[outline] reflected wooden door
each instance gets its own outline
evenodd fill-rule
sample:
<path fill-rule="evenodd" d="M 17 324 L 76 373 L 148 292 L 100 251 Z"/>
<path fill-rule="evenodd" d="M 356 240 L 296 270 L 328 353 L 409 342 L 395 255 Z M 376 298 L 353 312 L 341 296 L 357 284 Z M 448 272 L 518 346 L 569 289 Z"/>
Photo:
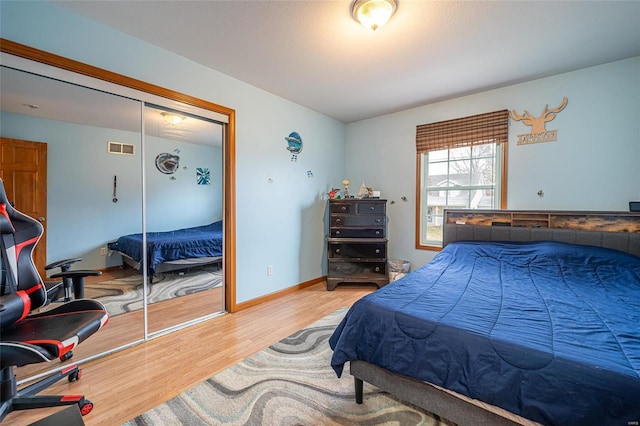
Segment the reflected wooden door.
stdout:
<path fill-rule="evenodd" d="M 8 199 L 17 210 L 41 222 L 45 231 L 34 251 L 33 258 L 38 271 L 43 278 L 46 276 L 44 268 L 46 264 L 47 192 L 47 143 L 5 138 L 0 138 L 0 176 L 4 183 Z"/>

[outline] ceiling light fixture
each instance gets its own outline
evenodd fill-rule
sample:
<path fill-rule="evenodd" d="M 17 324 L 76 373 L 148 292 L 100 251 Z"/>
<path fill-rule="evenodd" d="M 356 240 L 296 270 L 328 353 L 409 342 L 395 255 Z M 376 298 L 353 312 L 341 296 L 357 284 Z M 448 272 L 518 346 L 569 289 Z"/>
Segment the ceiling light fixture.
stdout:
<path fill-rule="evenodd" d="M 381 27 L 388 22 L 392 15 L 396 12 L 398 4 L 397 0 L 355 0 L 352 6 L 352 14 L 353 18 L 365 27 L 374 31 Z"/>
<path fill-rule="evenodd" d="M 182 122 L 185 118 L 185 117 L 180 115 L 166 112 L 161 112 L 161 115 L 167 123 L 172 125 L 176 125 Z"/>

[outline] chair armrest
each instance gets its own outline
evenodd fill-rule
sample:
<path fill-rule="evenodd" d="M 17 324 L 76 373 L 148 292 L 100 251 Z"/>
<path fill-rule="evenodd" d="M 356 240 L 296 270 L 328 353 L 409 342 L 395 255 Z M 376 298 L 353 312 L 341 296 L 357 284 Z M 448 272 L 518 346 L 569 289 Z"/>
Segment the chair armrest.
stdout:
<path fill-rule="evenodd" d="M 98 276 L 102 274 L 102 272 L 97 270 L 72 270 L 51 275 L 51 278 L 62 278 L 64 279 L 69 278 L 72 280 L 74 296 L 76 299 L 80 299 L 84 298 L 84 281 L 85 277 L 90 276 Z"/>
<path fill-rule="evenodd" d="M 52 278 L 83 278 L 89 276 L 99 276 L 103 273 L 98 270 L 73 270 L 69 271 L 57 273 L 50 276 Z"/>
<path fill-rule="evenodd" d="M 63 271 L 68 270 L 69 267 L 74 263 L 82 260 L 82 258 L 68 258 L 70 259 L 65 259 L 49 264 L 45 266 L 45 270 L 49 270 L 54 269 L 60 267 Z"/>

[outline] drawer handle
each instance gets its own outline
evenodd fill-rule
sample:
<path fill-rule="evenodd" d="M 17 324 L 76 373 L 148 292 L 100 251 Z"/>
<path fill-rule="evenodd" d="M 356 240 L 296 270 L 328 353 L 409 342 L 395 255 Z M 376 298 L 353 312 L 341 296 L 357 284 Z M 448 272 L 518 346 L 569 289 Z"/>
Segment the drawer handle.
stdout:
<path fill-rule="evenodd" d="M 376 249 L 375 252 L 377 254 L 381 253 L 380 252 L 380 249 Z"/>
<path fill-rule="evenodd" d="M 342 211 L 346 211 L 347 209 L 347 207 L 346 206 L 342 206 L 341 209 Z"/>
<path fill-rule="evenodd" d="M 339 248 L 335 250 L 336 253 L 340 253 L 341 252 L 341 248 L 340 250 Z"/>
<path fill-rule="evenodd" d="M 342 268 L 339 266 L 337 266 L 336 269 L 336 271 L 340 271 Z"/>
<path fill-rule="evenodd" d="M 336 221 L 336 223 L 341 223 L 341 219 L 339 218 L 337 218 Z"/>
<path fill-rule="evenodd" d="M 380 223 L 381 222 L 381 218 L 380 220 L 379 218 L 375 220 L 376 223 Z"/>
<path fill-rule="evenodd" d="M 376 231 L 376 235 L 380 235 L 381 232 L 378 230 Z"/>
<path fill-rule="evenodd" d="M 375 270 L 375 272 L 379 272 L 380 271 L 380 267 L 376 267 Z"/>
<path fill-rule="evenodd" d="M 335 233 L 336 235 L 340 235 L 341 233 L 341 231 L 336 231 Z"/>
<path fill-rule="evenodd" d="M 370 210 L 372 211 L 376 209 L 375 208 L 374 206 L 370 206 Z"/>

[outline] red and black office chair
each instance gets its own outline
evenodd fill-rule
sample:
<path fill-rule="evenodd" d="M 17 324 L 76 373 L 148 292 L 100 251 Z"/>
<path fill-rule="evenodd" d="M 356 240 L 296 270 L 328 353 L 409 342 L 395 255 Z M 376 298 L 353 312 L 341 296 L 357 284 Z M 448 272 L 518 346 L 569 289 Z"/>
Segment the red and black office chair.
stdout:
<path fill-rule="evenodd" d="M 77 365 L 70 365 L 37 382 L 18 390 L 14 367 L 60 360 L 64 362 L 70 358 L 75 347 L 102 328 L 108 321 L 107 311 L 101 303 L 88 299 L 75 299 L 40 313 L 33 312 L 47 303 L 47 295 L 43 282 L 36 269 L 32 259 L 32 252 L 43 232 L 42 225 L 37 221 L 14 209 L 8 201 L 2 180 L 0 179 L 0 369 L 0 423 L 11 411 L 78 404 L 83 416 L 91 411 L 93 404 L 81 395 L 35 395 L 66 376 L 70 382 L 79 379 L 81 374 Z"/>

